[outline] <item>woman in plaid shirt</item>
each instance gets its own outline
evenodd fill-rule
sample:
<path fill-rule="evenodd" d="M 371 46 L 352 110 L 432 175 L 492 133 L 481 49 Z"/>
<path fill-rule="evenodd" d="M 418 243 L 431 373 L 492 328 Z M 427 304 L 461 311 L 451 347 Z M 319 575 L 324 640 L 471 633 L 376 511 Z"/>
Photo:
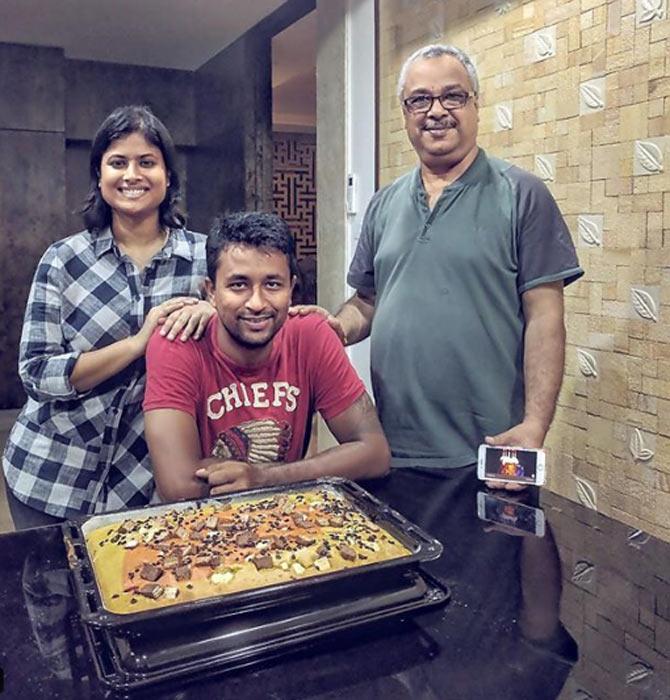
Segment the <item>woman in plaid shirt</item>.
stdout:
<path fill-rule="evenodd" d="M 145 378 L 144 353 L 149 338 L 157 325 L 170 339 L 200 336 L 213 309 L 199 297 L 206 272 L 204 235 L 187 231 L 177 204 L 181 193 L 175 147 L 167 129 L 145 106 L 121 106 L 105 119 L 94 138 L 90 158 L 90 189 L 82 212 L 87 229 L 50 245 L 38 264 L 27 304 L 20 348 L 19 371 L 28 399 L 11 432 L 2 458 L 10 506 L 16 529 L 55 522 L 76 515 L 144 505 L 150 501 L 154 488 L 144 433 L 142 406 Z"/>

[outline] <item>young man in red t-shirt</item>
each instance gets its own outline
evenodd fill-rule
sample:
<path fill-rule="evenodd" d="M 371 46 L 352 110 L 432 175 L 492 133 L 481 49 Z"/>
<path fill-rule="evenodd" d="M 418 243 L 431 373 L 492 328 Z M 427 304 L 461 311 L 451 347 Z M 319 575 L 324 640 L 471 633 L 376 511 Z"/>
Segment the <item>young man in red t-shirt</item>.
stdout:
<path fill-rule="evenodd" d="M 147 382 L 144 404 L 146 433 L 159 495 L 166 500 L 213 495 L 241 489 L 334 475 L 356 479 L 380 476 L 388 471 L 390 453 L 371 401 L 332 328 L 318 315 L 286 319 L 297 270 L 293 240 L 286 222 L 274 214 L 242 213 L 224 217 L 213 227 L 207 242 L 208 296 L 216 310 L 202 340 L 173 344 L 156 332 L 146 350 Z M 304 460 L 313 412 L 319 410 L 340 445 Z"/>

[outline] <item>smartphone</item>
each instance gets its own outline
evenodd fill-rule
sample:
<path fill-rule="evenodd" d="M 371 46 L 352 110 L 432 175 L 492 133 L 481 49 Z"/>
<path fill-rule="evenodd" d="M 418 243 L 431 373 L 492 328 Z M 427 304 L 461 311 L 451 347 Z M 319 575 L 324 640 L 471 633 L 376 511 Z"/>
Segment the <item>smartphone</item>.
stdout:
<path fill-rule="evenodd" d="M 517 447 L 495 447 L 483 444 L 479 446 L 478 455 L 477 475 L 480 480 L 494 480 L 527 484 L 542 485 L 545 481 L 545 452 L 541 449 L 529 449 Z"/>
<path fill-rule="evenodd" d="M 477 511 L 479 519 L 506 526 L 505 527 L 533 534 L 539 537 L 543 537 L 545 533 L 545 518 L 543 510 L 499 495 L 480 491 L 477 495 Z"/>

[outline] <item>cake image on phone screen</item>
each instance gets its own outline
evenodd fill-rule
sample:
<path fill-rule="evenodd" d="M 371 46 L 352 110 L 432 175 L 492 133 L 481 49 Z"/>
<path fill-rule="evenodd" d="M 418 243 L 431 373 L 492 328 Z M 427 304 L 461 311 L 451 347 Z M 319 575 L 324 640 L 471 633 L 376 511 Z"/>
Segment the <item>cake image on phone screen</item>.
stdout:
<path fill-rule="evenodd" d="M 511 446 L 493 446 L 481 444 L 478 451 L 477 474 L 479 479 L 522 483 L 527 484 L 542 485 L 545 480 L 545 452 L 541 449 L 533 449 Z"/>

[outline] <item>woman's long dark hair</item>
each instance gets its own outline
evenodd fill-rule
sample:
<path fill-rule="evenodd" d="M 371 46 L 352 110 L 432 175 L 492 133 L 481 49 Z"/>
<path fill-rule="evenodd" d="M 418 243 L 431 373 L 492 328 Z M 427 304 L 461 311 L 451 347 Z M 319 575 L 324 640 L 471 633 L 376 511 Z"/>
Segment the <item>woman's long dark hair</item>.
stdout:
<path fill-rule="evenodd" d="M 111 208 L 103 198 L 98 187 L 102 157 L 113 141 L 133 133 L 139 133 L 149 142 L 161 150 L 169 180 L 165 197 L 159 208 L 159 220 L 162 227 L 179 228 L 185 224 L 185 218 L 178 206 L 181 195 L 180 179 L 176 165 L 176 150 L 170 133 L 161 121 L 145 106 L 132 105 L 117 108 L 103 121 L 94 138 L 90 154 L 90 186 L 83 206 L 81 210 L 87 229 L 93 233 L 97 233 L 111 224 L 112 218 Z"/>

